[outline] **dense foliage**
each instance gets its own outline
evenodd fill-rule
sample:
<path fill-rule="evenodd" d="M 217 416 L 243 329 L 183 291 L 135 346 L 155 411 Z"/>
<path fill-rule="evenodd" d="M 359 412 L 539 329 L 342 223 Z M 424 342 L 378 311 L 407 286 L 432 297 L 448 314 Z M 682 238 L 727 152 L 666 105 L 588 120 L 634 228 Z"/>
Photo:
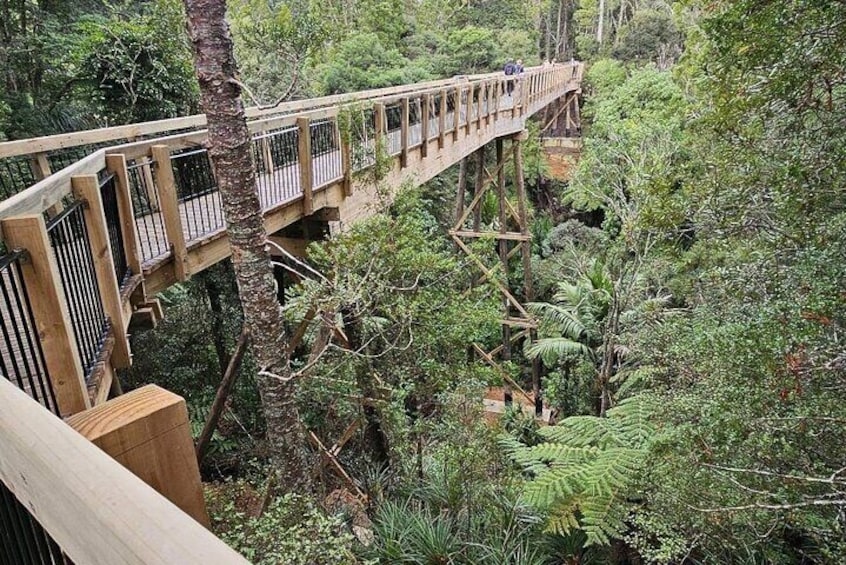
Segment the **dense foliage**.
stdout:
<path fill-rule="evenodd" d="M 534 65 L 548 58 L 587 60 L 582 150 L 569 183 L 549 183 L 535 123 L 524 149 L 533 231 L 534 312 L 541 338 L 506 367 L 519 380 L 521 362 L 541 360 L 545 401 L 559 423 L 542 429 L 515 409 L 495 424 L 486 424 L 479 398 L 502 377 L 467 354 L 474 341 L 492 347 L 500 340 L 499 303 L 463 255 L 456 253 L 444 235 L 453 212 L 457 170 L 451 170 L 325 243 L 310 247 L 307 263 L 281 266 L 289 333 L 313 318 L 293 357 L 303 424 L 328 446 L 346 437 L 336 456 L 349 480 L 327 466 L 317 470 L 324 492 L 277 496 L 269 473 L 253 365 L 248 355 L 201 471 L 213 484 L 209 498 L 216 533 L 259 563 L 836 563 L 846 554 L 844 394 L 846 390 L 846 190 L 846 4 L 820 1 L 422 0 L 230 0 L 229 16 L 250 104 L 498 70 L 509 57 Z M 108 2 L 0 1 L 0 140 L 195 112 L 197 94 L 176 0 Z M 127 388 L 154 381 L 186 397 L 195 433 L 200 430 L 241 328 L 241 315 L 230 267 L 224 264 L 162 294 L 168 315 L 160 328 L 134 336 L 135 367 L 122 377 Z M 484 200 L 481 223 L 496 227 L 496 201 Z M 338 508 L 334 501 L 359 489 L 368 498 Z M 484 240 L 473 251 L 494 258 L 494 247 Z M 519 293 L 521 272 L 508 281 Z"/>

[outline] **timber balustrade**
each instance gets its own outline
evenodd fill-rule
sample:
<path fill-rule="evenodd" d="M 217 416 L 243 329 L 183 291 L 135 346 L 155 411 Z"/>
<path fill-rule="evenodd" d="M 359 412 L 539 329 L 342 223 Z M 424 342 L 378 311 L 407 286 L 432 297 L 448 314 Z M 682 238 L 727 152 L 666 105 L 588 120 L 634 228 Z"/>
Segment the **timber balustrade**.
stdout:
<path fill-rule="evenodd" d="M 185 513 L 61 420 L 48 412 L 7 381 L 0 379 L 0 442 L 2 449 L 0 468 L 0 562 L 18 565 L 51 563 L 163 565 L 184 564 L 247 564 L 246 560 Z"/>
<path fill-rule="evenodd" d="M 5 403 L 19 403 L 24 392 L 38 402 L 35 409 L 66 417 L 105 402 L 114 383 L 114 370 L 131 365 L 127 331 L 133 314 L 150 310 L 151 296 L 229 256 L 220 194 L 206 146 L 203 116 L 185 118 L 0 144 L 0 228 L 0 367 L 4 379 L 0 379 L 0 420 L 19 409 L 28 416 L 34 409 L 26 405 L 7 412 Z M 581 64 L 532 68 L 516 81 L 510 94 L 505 77 L 497 73 L 284 104 L 273 110 L 249 110 L 257 188 L 269 234 L 309 216 L 346 222 L 371 214 L 376 204 L 405 183 L 423 183 L 492 141 L 522 133 L 527 118 L 580 88 Z M 94 496 L 85 504 L 80 493 L 54 504 L 14 477 L 17 464 L 47 478 L 57 469 L 42 469 L 23 452 L 8 460 L 7 444 L 19 430 L 0 427 L 0 478 L 5 485 L 0 496 L 17 513 L 10 496 L 27 503 L 37 500 L 38 519 L 49 534 L 37 534 L 30 541 L 45 552 L 60 547 L 71 556 L 65 516 L 85 515 L 99 536 L 133 537 L 128 532 L 101 527 Z M 183 532 L 177 528 L 157 533 L 178 546 Z M 176 134 L 111 145 L 116 140 L 167 133 L 178 130 Z M 44 424 L 44 433 L 64 434 L 57 419 Z M 90 550 L 73 546 L 85 559 L 76 563 L 116 561 L 88 559 Z M 85 449 L 74 447 L 67 456 L 87 456 Z M 19 395 L 6 392 L 10 382 L 23 392 Z"/>

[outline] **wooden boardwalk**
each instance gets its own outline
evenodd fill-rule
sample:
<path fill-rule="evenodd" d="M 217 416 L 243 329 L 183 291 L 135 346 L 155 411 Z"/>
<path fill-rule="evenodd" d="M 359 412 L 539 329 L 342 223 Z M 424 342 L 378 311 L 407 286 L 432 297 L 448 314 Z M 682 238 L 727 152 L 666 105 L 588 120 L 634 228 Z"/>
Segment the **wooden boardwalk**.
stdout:
<path fill-rule="evenodd" d="M 3 241 L 18 241 L 20 247 L 43 246 L 32 218 L 56 215 L 67 202 L 83 198 L 92 203 L 101 179 L 114 175 L 121 237 L 113 239 L 114 225 L 106 226 L 102 203 L 84 209 L 94 267 L 86 284 L 69 290 L 63 280 L 50 280 L 48 286 L 60 289 L 51 306 L 35 304 L 33 321 L 22 320 L 0 302 L 1 327 L 11 338 L 0 340 L 0 360 L 25 378 L 3 374 L 31 393 L 28 376 L 44 376 L 25 341 L 14 339 L 14 331 L 30 326 L 42 342 L 48 373 L 73 371 L 67 350 L 81 351 L 90 359 L 91 342 L 102 343 L 102 329 L 85 303 L 98 302 L 98 316 L 110 318 L 110 337 L 115 349 L 105 348 L 107 359 L 96 364 L 107 372 L 129 361 L 126 328 L 137 313 L 155 317 L 155 294 L 230 256 L 220 196 L 204 148 L 206 135 L 203 116 L 193 117 L 0 144 L 0 159 L 29 157 L 46 179 L 0 203 Z M 344 227 L 386 205 L 400 187 L 425 183 L 494 140 L 518 139 L 531 116 L 580 89 L 581 64 L 530 68 L 508 95 L 508 79 L 497 73 L 429 82 L 347 95 L 286 103 L 268 112 L 250 110 L 257 189 L 268 233 L 273 234 L 305 218 L 338 221 Z M 29 272 L 58 278 L 55 265 L 58 255 L 83 256 L 66 247 L 83 242 L 75 238 L 71 244 L 55 243 L 33 255 Z M 110 142 L 115 144 L 95 151 L 52 176 L 45 164 L 50 152 Z M 69 392 L 75 382 L 85 383 L 84 373 L 73 379 L 65 378 L 57 395 L 63 414 L 80 411 L 79 394 Z M 143 282 L 135 292 L 122 292 L 112 262 L 115 252 Z M 361 111 L 367 125 L 352 134 L 351 147 L 344 144 L 338 124 L 344 111 Z M 386 166 L 376 183 L 373 175 L 359 173 L 376 163 L 378 151 L 381 171 L 383 156 Z M 162 137 L 126 142 L 127 137 L 162 134 Z M 43 289 L 45 281 L 33 279 L 22 283 Z M 110 247 L 120 240 L 123 250 Z M 9 225 L 22 232 L 9 233 Z"/>

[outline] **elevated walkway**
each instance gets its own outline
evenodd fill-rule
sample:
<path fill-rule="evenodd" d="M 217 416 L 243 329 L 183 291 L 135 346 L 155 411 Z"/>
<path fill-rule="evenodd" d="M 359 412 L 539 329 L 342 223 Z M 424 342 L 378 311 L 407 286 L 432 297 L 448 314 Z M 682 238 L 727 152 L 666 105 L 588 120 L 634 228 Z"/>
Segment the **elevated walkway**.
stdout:
<path fill-rule="evenodd" d="M 156 320 L 161 314 L 154 295 L 230 256 L 220 198 L 205 145 L 204 116 L 174 119 L 0 144 L 0 191 L 10 196 L 0 203 L 0 369 L 4 377 L 48 410 L 64 418 L 105 402 L 116 383 L 113 372 L 132 363 L 127 333 L 131 321 Z M 503 140 L 521 135 L 529 118 L 551 105 L 572 99 L 580 90 L 582 64 L 566 64 L 530 69 L 519 78 L 511 95 L 504 75 L 495 73 L 288 103 L 273 109 L 248 111 L 257 184 L 268 232 L 287 245 L 298 245 L 285 229 L 332 222 L 338 230 L 375 212 L 403 186 L 422 184 L 495 140 L 501 155 Z M 0 467 L 0 482 L 21 500 L 30 495 L 12 478 L 15 469 Z M 16 402 L 19 396 L 0 389 L 2 402 Z M 5 450 L 9 430 L 0 430 L 0 450 Z M 38 516 L 51 534 L 50 516 Z M 464 236 L 459 222 L 453 237 Z M 516 238 L 528 249 L 527 235 Z"/>

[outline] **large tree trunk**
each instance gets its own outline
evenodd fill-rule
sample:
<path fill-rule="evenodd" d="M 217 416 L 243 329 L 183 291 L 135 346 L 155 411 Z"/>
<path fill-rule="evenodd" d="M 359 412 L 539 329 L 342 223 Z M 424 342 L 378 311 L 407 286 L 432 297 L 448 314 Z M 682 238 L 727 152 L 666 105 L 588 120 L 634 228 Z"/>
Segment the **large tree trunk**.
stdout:
<path fill-rule="evenodd" d="M 276 298 L 275 286 L 250 151 L 251 140 L 246 122 L 240 87 L 236 80 L 237 70 L 229 28 L 225 20 L 225 0 L 184 0 L 188 19 L 188 29 L 193 47 L 195 67 L 201 92 L 201 102 L 208 121 L 209 151 L 222 201 L 239 293 L 244 313 L 244 326 L 248 333 L 253 354 L 260 368 L 258 384 L 267 426 L 267 437 L 281 485 L 293 491 L 311 487 L 305 438 L 294 401 L 294 383 L 287 380 L 291 373 L 285 346 L 284 326 L 280 306 Z"/>

